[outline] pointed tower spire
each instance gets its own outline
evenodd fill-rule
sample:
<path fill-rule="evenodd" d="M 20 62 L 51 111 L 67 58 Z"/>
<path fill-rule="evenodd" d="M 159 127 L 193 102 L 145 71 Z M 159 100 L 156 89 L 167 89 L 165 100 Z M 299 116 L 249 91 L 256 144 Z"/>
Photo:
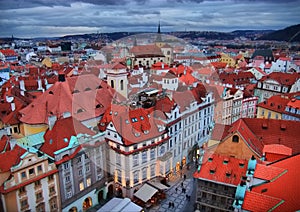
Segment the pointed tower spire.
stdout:
<path fill-rule="evenodd" d="M 160 34 L 161 33 L 160 26 L 160 21 L 159 19 L 158 32 L 156 32 Z"/>

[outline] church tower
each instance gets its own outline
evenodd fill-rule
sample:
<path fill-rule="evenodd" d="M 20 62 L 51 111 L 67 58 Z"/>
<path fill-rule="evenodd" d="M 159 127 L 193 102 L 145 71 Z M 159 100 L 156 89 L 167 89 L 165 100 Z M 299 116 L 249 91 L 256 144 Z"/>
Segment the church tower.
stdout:
<path fill-rule="evenodd" d="M 162 41 L 161 33 L 161 29 L 160 20 L 158 26 L 157 34 L 155 42 L 156 45 L 161 48 L 164 44 Z"/>
<path fill-rule="evenodd" d="M 109 85 L 125 98 L 128 98 L 128 83 L 127 74 L 128 76 L 127 68 L 126 66 L 120 63 L 116 63 L 118 64 L 114 64 L 113 67 L 107 70 L 107 81 Z"/>

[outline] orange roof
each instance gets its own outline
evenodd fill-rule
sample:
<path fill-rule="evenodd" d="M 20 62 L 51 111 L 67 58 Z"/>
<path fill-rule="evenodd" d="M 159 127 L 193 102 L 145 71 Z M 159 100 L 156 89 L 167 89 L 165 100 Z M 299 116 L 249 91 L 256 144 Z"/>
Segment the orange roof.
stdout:
<path fill-rule="evenodd" d="M 10 171 L 11 167 L 17 165 L 21 160 L 21 158 L 20 157 L 27 151 L 16 144 L 12 150 L 7 151 L 0 154 L 0 173 L 2 172 L 6 172 Z"/>
<path fill-rule="evenodd" d="M 289 86 L 293 85 L 300 77 L 300 73 L 294 73 L 288 74 L 290 73 L 277 72 L 273 72 L 266 76 L 263 76 L 259 81 L 263 82 L 267 80 L 274 80 L 278 82 L 279 84 Z"/>
<path fill-rule="evenodd" d="M 169 68 L 168 64 L 161 62 L 156 62 L 156 63 L 152 65 L 151 69 L 158 70 L 164 70 L 169 69 Z"/>
<path fill-rule="evenodd" d="M 254 177 L 259 179 L 271 181 L 275 179 L 286 172 L 285 169 L 280 168 L 271 166 L 266 166 L 262 164 L 257 164 L 255 169 L 254 176 Z"/>
<path fill-rule="evenodd" d="M 158 116 L 154 113 L 158 113 L 160 111 L 151 110 L 147 110 L 143 108 L 139 108 L 135 109 L 124 105 L 120 105 L 112 104 L 110 109 L 108 108 L 99 123 L 99 127 L 100 131 L 105 131 L 109 123 L 112 123 L 116 130 L 119 135 L 121 136 L 123 144 L 126 146 L 130 145 L 151 139 L 160 136 L 165 131 L 159 132 L 157 124 L 158 124 L 156 118 Z"/>
<path fill-rule="evenodd" d="M 3 55 L 8 56 L 18 56 L 18 55 L 14 50 L 10 49 L 1 49 L 0 51 Z"/>
<path fill-rule="evenodd" d="M 300 122 L 296 121 L 281 120 L 271 119 L 249 118 L 241 118 L 232 124 L 232 128 L 228 132 L 228 136 L 235 132 L 239 132 L 243 139 L 252 150 L 260 156 L 262 156 L 263 150 L 264 145 L 273 144 L 281 144 L 293 149 L 293 153 L 300 153 L 300 145 L 299 141 L 300 139 L 300 135 L 298 131 L 300 128 Z"/>
<path fill-rule="evenodd" d="M 79 75 L 81 76 L 68 77 L 65 82 L 57 82 L 25 108 L 19 112 L 23 115 L 20 119 L 23 123 L 34 124 L 48 123 L 48 117 L 54 115 L 60 117 L 65 112 L 69 112 L 79 121 L 87 120 L 99 116 L 104 113 L 106 109 L 110 106 L 114 91 L 109 86 L 94 75 Z"/>
<path fill-rule="evenodd" d="M 130 53 L 134 54 L 136 57 L 147 56 L 145 57 L 153 56 L 157 56 L 164 57 L 164 56 L 160 48 L 157 46 L 153 44 L 148 44 L 150 45 L 142 45 L 134 46 L 130 49 Z"/>
<path fill-rule="evenodd" d="M 243 160 L 231 157 L 229 157 L 217 154 L 212 154 L 208 152 L 206 152 L 203 157 L 203 163 L 200 169 L 200 172 L 197 171 L 193 174 L 194 178 L 222 183 L 229 184 L 235 186 L 237 186 L 240 182 L 241 177 L 246 175 L 247 167 L 247 160 Z M 242 164 L 244 165 L 239 165 Z"/>
<path fill-rule="evenodd" d="M 250 191 L 246 191 L 245 197 L 244 200 L 242 207 L 243 210 L 249 211 L 253 211 L 257 212 L 262 211 L 260 212 L 267 211 L 272 211 L 272 210 L 276 205 L 280 204 L 282 200 L 278 198 L 272 197 L 262 194 Z"/>
<path fill-rule="evenodd" d="M 82 124 L 77 120 L 72 117 L 71 117 L 66 118 L 57 120 L 52 129 L 53 130 L 47 130 L 44 136 L 45 141 L 41 147 L 40 146 L 40 151 L 41 151 L 47 154 L 52 157 L 54 157 L 54 153 L 57 151 L 66 147 L 68 147 L 69 143 L 70 140 L 72 136 L 76 136 L 79 134 L 95 135 L 95 133 Z"/>
<path fill-rule="evenodd" d="M 8 136 L 7 135 L 3 135 L 0 140 L 0 152 L 7 151 L 11 150 L 10 149 L 10 144 L 9 140 L 10 140 Z"/>
<path fill-rule="evenodd" d="M 280 144 L 271 144 L 269 145 L 265 145 L 263 149 L 263 153 L 273 153 L 280 154 L 288 156 L 292 155 L 292 148 L 290 148 Z"/>
<path fill-rule="evenodd" d="M 272 96 L 267 100 L 258 104 L 257 106 L 263 108 L 274 111 L 279 113 L 283 113 L 287 104 L 289 101 L 289 99 L 284 97 L 285 96 L 279 95 L 275 95 L 273 96 Z"/>
<path fill-rule="evenodd" d="M 252 187 L 252 191 L 254 192 L 261 193 L 263 190 L 265 195 L 283 200 L 282 204 L 278 205 L 273 211 L 295 211 L 299 210 L 300 206 L 299 195 L 300 197 L 300 189 L 299 178 L 300 172 L 299 168 L 300 160 L 300 154 L 295 154 L 297 155 L 290 156 L 284 159 L 279 160 L 279 161 L 268 164 L 265 166 L 270 166 L 280 168 L 287 171 L 274 180 L 266 183 L 257 185 Z"/>

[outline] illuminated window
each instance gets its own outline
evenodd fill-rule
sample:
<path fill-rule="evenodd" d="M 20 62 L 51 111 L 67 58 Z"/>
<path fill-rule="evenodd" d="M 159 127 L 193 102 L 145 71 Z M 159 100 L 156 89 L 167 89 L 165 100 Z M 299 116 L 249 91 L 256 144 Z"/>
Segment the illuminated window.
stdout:
<path fill-rule="evenodd" d="M 82 181 L 79 185 L 79 189 L 80 191 L 84 190 L 84 183 Z"/>
<path fill-rule="evenodd" d="M 91 186 L 91 178 L 87 178 L 86 182 L 87 186 L 87 187 Z"/>

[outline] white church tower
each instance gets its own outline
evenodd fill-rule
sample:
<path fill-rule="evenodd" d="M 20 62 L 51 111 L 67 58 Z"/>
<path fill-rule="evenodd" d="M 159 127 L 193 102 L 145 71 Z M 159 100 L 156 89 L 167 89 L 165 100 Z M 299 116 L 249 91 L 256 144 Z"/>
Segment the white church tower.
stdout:
<path fill-rule="evenodd" d="M 128 83 L 127 74 L 128 76 L 127 68 L 125 65 L 118 63 L 114 64 L 113 64 L 112 68 L 108 69 L 107 70 L 107 81 L 109 85 L 113 88 L 119 93 L 127 99 L 128 97 Z"/>

